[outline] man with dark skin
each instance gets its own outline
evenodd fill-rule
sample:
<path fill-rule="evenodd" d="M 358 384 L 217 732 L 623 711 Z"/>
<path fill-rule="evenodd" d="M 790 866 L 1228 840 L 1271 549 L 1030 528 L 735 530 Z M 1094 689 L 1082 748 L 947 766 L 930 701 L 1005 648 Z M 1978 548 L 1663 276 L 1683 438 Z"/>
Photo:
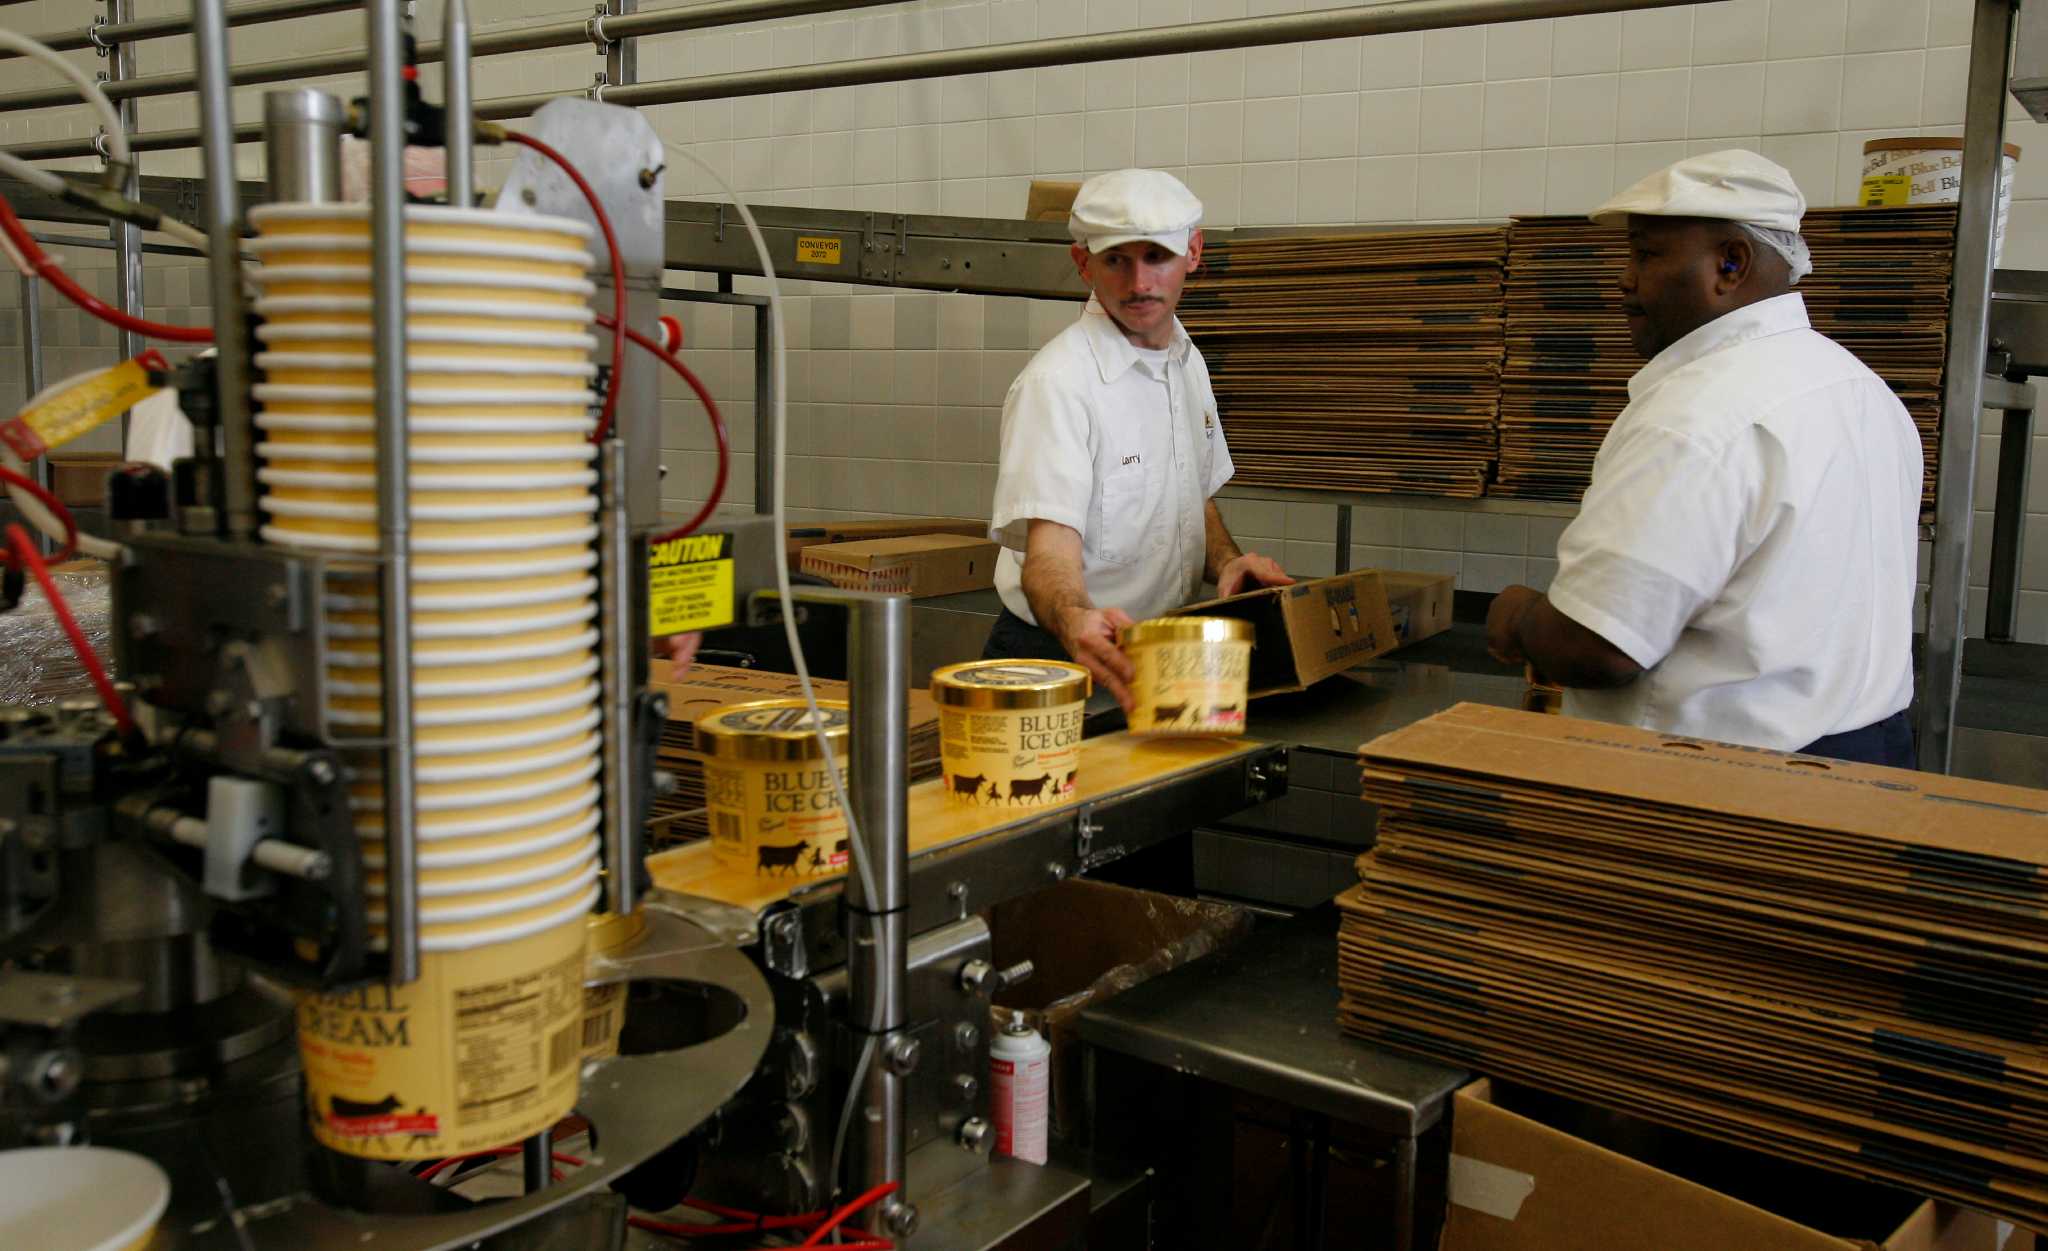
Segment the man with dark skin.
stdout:
<path fill-rule="evenodd" d="M 1786 171 L 1752 153 L 1734 150 L 1690 158 L 1639 182 L 1595 212 L 1593 220 L 1627 227 L 1630 254 L 1618 281 L 1632 344 L 1648 363 L 1629 383 L 1630 402 L 1604 438 L 1579 515 L 1559 541 L 1559 570 L 1547 593 L 1515 585 L 1497 595 L 1488 616 L 1488 650 L 1566 689 L 1566 713 L 1721 741 L 1910 767 L 1911 625 L 1921 473 L 1919 436 L 1890 388 L 1847 352 L 1811 329 L 1795 285 L 1812 267 L 1797 225 L 1805 203 Z"/>

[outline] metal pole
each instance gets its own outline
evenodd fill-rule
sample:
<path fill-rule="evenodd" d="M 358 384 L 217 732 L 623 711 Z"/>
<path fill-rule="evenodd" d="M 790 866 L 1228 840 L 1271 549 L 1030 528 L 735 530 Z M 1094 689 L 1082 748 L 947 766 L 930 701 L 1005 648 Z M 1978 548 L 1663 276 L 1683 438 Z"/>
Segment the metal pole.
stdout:
<path fill-rule="evenodd" d="M 638 46 L 636 37 L 621 32 L 622 19 L 633 15 L 639 10 L 639 0 L 604 0 L 605 15 L 602 28 L 606 38 L 606 84 L 615 87 L 638 83 Z"/>
<path fill-rule="evenodd" d="M 471 61 L 471 27 L 466 0 L 445 0 L 443 31 L 444 46 L 449 50 L 444 70 L 446 200 L 449 205 L 466 208 L 474 204 L 474 124 Z"/>
<path fill-rule="evenodd" d="M 1352 508 L 1348 503 L 1336 505 L 1335 546 L 1334 573 L 1347 573 L 1351 568 L 1353 520 Z"/>
<path fill-rule="evenodd" d="M 875 7 L 900 0 L 717 0 L 713 3 L 624 17 L 613 34 L 617 38 L 709 28 L 781 18 Z M 588 43 L 591 31 L 587 20 L 579 19 L 484 33 L 473 38 L 472 53 L 479 56 L 550 49 Z M 247 64 L 233 71 L 233 84 L 246 85 L 319 77 L 362 70 L 366 62 L 360 49 Z M 194 87 L 194 76 L 182 72 L 139 77 L 109 92 L 113 99 L 174 94 Z M 57 89 L 43 88 L 0 95 L 0 112 L 73 103 L 77 93 L 68 87 Z M 446 48 L 441 42 L 423 41 L 417 45 L 416 60 L 422 64 L 442 61 Z"/>
<path fill-rule="evenodd" d="M 635 645 L 640 639 L 634 612 L 634 532 L 629 510 L 627 441 L 616 434 L 606 439 L 600 450 L 600 594 L 603 610 L 600 617 L 602 746 L 605 783 L 602 793 L 603 845 L 607 893 L 606 910 L 619 915 L 630 913 L 637 902 L 637 866 L 638 830 L 634 819 L 640 808 L 634 757 Z"/>
<path fill-rule="evenodd" d="M 914 1065 L 914 1052 L 908 1051 L 906 978 L 908 886 L 907 823 L 908 693 L 910 685 L 910 600 L 905 596 L 846 595 L 850 608 L 849 650 L 850 704 L 850 796 L 858 826 L 859 850 L 871 873 L 876 895 L 870 899 L 859 872 L 847 874 L 847 915 L 850 928 L 849 999 L 853 1027 L 874 1033 L 877 1053 L 865 1079 L 860 1189 L 905 1180 L 905 1080 Z M 893 1237 L 906 1237 L 915 1226 L 917 1212 L 901 1189 L 882 1205 L 883 1221 Z"/>
<path fill-rule="evenodd" d="M 104 48 L 156 38 L 189 34 L 193 28 L 190 18 L 170 17 L 136 20 L 124 16 L 90 28 L 70 33 L 41 36 L 41 41 L 56 51 L 81 50 L 94 47 Z M 255 3 L 231 6 L 226 13 L 227 24 L 230 28 L 309 16 L 355 8 L 360 0 L 261 0 Z M 0 50 L 0 60 L 22 55 L 11 50 Z"/>
<path fill-rule="evenodd" d="M 201 85 L 199 100 L 205 180 L 203 222 L 209 237 L 209 270 L 216 334 L 219 399 L 217 410 L 222 433 L 223 529 L 230 539 L 248 538 L 256 530 L 255 473 L 250 403 L 251 369 L 249 338 L 240 265 L 240 219 L 239 186 L 231 136 L 233 100 L 228 83 L 229 50 L 221 0 L 193 0 L 195 56 Z"/>
<path fill-rule="evenodd" d="M 144 284 L 140 228 L 130 223 L 115 220 L 109 227 L 115 250 L 115 290 L 118 306 L 131 317 L 142 314 Z M 134 48 L 118 44 L 108 51 L 107 79 L 114 83 L 134 77 Z M 122 328 L 116 333 L 120 360 L 138 356 L 146 347 L 141 335 Z M 124 131 L 132 134 L 138 126 L 137 104 L 132 100 L 123 100 L 114 105 Z M 133 16 L 133 0 L 107 0 L 107 14 L 110 25 L 123 23 Z M 122 192 L 132 198 L 140 198 L 139 168 L 132 165 L 123 181 Z M 126 448 L 130 417 L 124 410 L 121 419 L 122 446 Z"/>
<path fill-rule="evenodd" d="M 416 855 L 409 563 L 410 559 L 403 157 L 405 113 L 402 0 L 367 0 L 370 63 L 372 282 L 373 348 L 377 439 L 379 554 L 381 565 L 382 699 L 385 739 L 383 771 L 390 979 L 395 984 L 417 979 L 419 964 Z"/>
<path fill-rule="evenodd" d="M 2025 505 L 2029 485 L 2033 415 L 2029 409 L 2006 409 L 2002 416 L 1993 521 L 1985 639 L 2010 643 L 2016 637 L 2019 576 L 2024 535 Z"/>
<path fill-rule="evenodd" d="M 538 1192 L 546 1187 L 550 1179 L 552 1167 L 552 1142 L 550 1133 L 544 1132 L 522 1140 L 522 1169 L 524 1192 L 530 1195 Z"/>
<path fill-rule="evenodd" d="M 1693 0 L 1408 0 L 1404 3 L 1221 21 L 938 52 L 922 52 L 817 65 L 675 79 L 606 90 L 607 102 L 633 106 L 1106 61 L 1167 54 L 1473 26 L 1512 21 L 1677 7 Z M 775 16 L 864 8 L 884 0 L 819 5 L 817 0 L 726 0 L 722 3 L 639 14 L 605 25 L 618 37 L 725 25 Z M 574 38 L 561 38 L 557 27 L 540 27 L 481 35 L 472 44 L 477 56 L 582 43 L 588 24 L 576 22 Z M 235 81 L 250 83 L 345 72 L 359 67 L 352 53 L 246 66 Z M 521 118 L 561 95 L 583 95 L 575 91 L 499 98 L 478 103 L 479 119 Z M 14 145 L 4 150 L 25 160 L 91 155 L 90 144 L 63 140 Z M 70 95 L 53 90 L 0 95 L 0 111 L 69 103 Z M 136 152 L 190 147 L 191 131 L 163 131 L 130 140 Z M 176 93 L 190 84 L 182 75 L 165 75 L 124 85 L 128 95 Z M 420 47 L 421 61 L 438 60 L 441 48 L 430 44 Z"/>
<path fill-rule="evenodd" d="M 774 323 L 769 306 L 764 303 L 755 308 L 756 343 L 754 356 L 755 378 L 755 514 L 760 515 L 772 514 L 774 501 L 774 468 L 777 452 L 773 415 L 776 397 L 773 363 L 774 341 Z"/>
<path fill-rule="evenodd" d="M 298 203 L 336 202 L 342 198 L 339 161 L 341 132 L 345 123 L 345 107 L 339 99 L 314 87 L 270 92 L 265 94 L 266 191 L 273 202 Z"/>
<path fill-rule="evenodd" d="M 42 361 L 43 333 L 42 311 L 40 305 L 41 280 L 33 275 L 23 274 L 20 278 L 20 297 L 23 337 L 25 391 L 24 400 L 31 398 L 43 389 L 45 376 Z M 28 471 L 46 489 L 52 485 L 54 469 L 46 455 L 37 459 Z M 55 550 L 55 542 L 39 532 L 37 536 L 40 554 L 48 555 Z"/>
<path fill-rule="evenodd" d="M 1954 721 L 1962 674 L 1977 445 L 1987 347 L 1987 325 L 1994 264 L 1992 238 L 2002 175 L 2002 138 L 2014 11 L 2012 0 L 1977 0 L 1966 99 L 1966 128 L 1948 336 L 1933 553 L 1918 745 L 1921 768 L 1944 773 L 1950 770 Z"/>

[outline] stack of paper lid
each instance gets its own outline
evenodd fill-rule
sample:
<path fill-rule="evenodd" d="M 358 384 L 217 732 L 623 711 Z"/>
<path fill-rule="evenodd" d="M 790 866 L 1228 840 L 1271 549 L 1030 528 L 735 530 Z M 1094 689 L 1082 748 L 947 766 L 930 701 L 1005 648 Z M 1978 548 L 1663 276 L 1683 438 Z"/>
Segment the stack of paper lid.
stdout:
<path fill-rule="evenodd" d="M 1365 795 L 1381 812 L 1377 846 L 1361 860 L 1362 885 L 1340 897 L 1340 1021 L 1362 1037 L 1775 1154 L 2048 1227 L 2048 793 L 1667 737 L 1649 731 L 1464 704 L 1364 746 Z"/>

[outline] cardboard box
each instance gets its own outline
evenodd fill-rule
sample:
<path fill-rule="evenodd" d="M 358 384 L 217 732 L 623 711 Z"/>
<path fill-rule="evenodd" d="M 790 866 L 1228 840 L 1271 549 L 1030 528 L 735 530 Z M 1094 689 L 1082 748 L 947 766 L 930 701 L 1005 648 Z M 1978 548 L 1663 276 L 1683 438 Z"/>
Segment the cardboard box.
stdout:
<path fill-rule="evenodd" d="M 989 527 L 987 521 L 968 518 L 941 517 L 937 518 L 903 518 L 873 521 L 828 523 L 789 526 L 784 546 L 790 568 L 794 571 L 800 569 L 802 552 L 809 547 L 863 540 L 934 534 L 949 534 L 987 538 Z"/>
<path fill-rule="evenodd" d="M 1066 222 L 1070 216 L 1073 203 L 1082 183 L 1071 181 L 1033 180 L 1029 186 L 1025 218 L 1032 221 Z"/>
<path fill-rule="evenodd" d="M 1666 1155 L 1678 1170 L 1729 1179 L 1758 1201 L 1750 1202 L 1632 1156 L 1647 1154 L 1641 1123 L 1588 1111 L 1595 1132 L 1615 1143 L 1617 1151 L 1500 1105 L 1490 1082 L 1481 1079 L 1454 1097 L 1448 1207 L 1439 1251 L 1821 1251 L 1999 1251 L 1999 1223 L 1977 1213 L 1683 1136 Z"/>
<path fill-rule="evenodd" d="M 1174 614 L 1234 617 L 1251 621 L 1256 628 L 1248 694 L 1252 697 L 1301 690 L 1326 677 L 1393 650 L 1399 644 L 1382 575 L 1377 571 L 1365 570 L 1253 591 L 1188 606 Z"/>
<path fill-rule="evenodd" d="M 60 501 L 71 507 L 99 507 L 105 503 L 107 475 L 124 463 L 116 453 L 68 453 L 50 457 L 50 488 Z"/>
<path fill-rule="evenodd" d="M 918 598 L 993 588 L 998 545 L 989 539 L 947 534 L 928 534 L 812 546 L 803 550 L 801 570 L 845 589 L 883 593 L 906 593 Z"/>
<path fill-rule="evenodd" d="M 1233 905 L 1177 898 L 1109 883 L 1072 879 L 995 906 L 989 913 L 994 963 L 1003 968 L 1030 959 L 1033 976 L 997 994 L 990 1006 L 990 1036 L 1008 1021 L 1011 1010 L 1022 1010 L 1051 1046 L 1050 1114 L 1052 1134 L 1065 1140 L 1082 1128 L 1085 1087 L 1077 1019 L 1083 1010 L 1188 962 L 1234 945 L 1251 932 L 1251 913 Z"/>
<path fill-rule="evenodd" d="M 1454 576 L 1404 571 L 1381 570 L 1381 575 L 1398 645 L 1406 646 L 1448 631 L 1453 623 L 1455 580 Z"/>

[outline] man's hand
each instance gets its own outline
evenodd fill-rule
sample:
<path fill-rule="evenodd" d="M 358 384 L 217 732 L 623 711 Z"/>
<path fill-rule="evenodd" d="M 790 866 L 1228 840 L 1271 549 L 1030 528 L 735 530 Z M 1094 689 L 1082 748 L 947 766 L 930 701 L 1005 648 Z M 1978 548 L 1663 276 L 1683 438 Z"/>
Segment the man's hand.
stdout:
<path fill-rule="evenodd" d="M 690 668 L 701 644 L 702 635 L 699 631 L 681 634 L 657 637 L 652 642 L 651 654 L 655 659 L 668 658 L 670 669 L 668 681 L 678 681 Z"/>
<path fill-rule="evenodd" d="M 1135 702 L 1129 687 L 1135 676 L 1134 665 L 1118 643 L 1119 632 L 1134 623 L 1129 615 L 1118 609 L 1077 608 L 1066 610 L 1053 630 L 1074 660 L 1089 670 L 1097 684 L 1115 696 L 1127 715 L 1134 709 Z"/>
<path fill-rule="evenodd" d="M 1256 587 L 1266 587 L 1292 585 L 1294 581 L 1275 560 L 1262 555 L 1248 553 L 1237 556 L 1224 565 L 1218 575 L 1218 596 L 1225 598 Z"/>
<path fill-rule="evenodd" d="M 1541 599 L 1541 593 L 1527 586 L 1516 585 L 1508 587 L 1496 595 L 1490 607 L 1486 624 L 1488 652 L 1497 660 L 1505 664 L 1528 664 L 1520 636 L 1522 618 L 1536 600 Z"/>

